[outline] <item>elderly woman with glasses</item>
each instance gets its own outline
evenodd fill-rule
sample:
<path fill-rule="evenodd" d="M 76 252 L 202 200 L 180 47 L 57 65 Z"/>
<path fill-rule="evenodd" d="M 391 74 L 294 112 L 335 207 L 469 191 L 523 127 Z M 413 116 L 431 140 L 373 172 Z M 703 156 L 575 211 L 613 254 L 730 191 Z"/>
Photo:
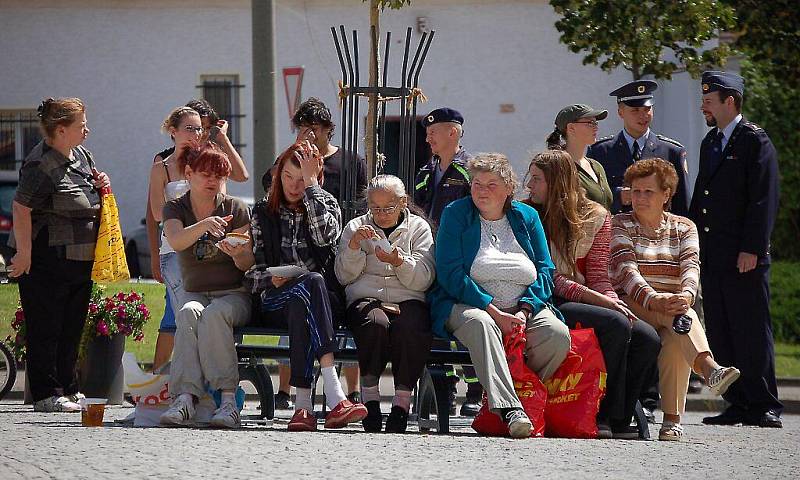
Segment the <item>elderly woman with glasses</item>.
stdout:
<path fill-rule="evenodd" d="M 227 155 L 213 144 L 181 152 L 179 161 L 190 188 L 184 195 L 169 201 L 163 207 L 164 229 L 167 242 L 176 251 L 185 290 L 176 320 L 176 331 L 170 382 L 170 392 L 174 399 L 169 409 L 160 416 L 160 423 L 170 425 L 185 425 L 194 423 L 195 401 L 206 393 L 206 382 L 215 390 L 221 390 L 222 401 L 210 422 L 213 426 L 231 428 L 240 426 L 239 412 L 233 395 L 239 382 L 238 365 L 232 328 L 246 323 L 250 319 L 251 299 L 243 284 L 243 273 L 239 267 L 242 261 L 241 254 L 249 242 L 235 250 L 229 247 L 225 238 L 232 233 L 246 237 L 250 219 L 248 207 L 242 200 L 222 193 L 222 188 L 232 168 Z"/>
<path fill-rule="evenodd" d="M 471 196 L 453 202 L 444 209 L 436 240 L 437 288 L 431 294 L 431 309 L 435 334 L 442 336 L 453 335 L 468 348 L 479 379 L 487 394 L 490 409 L 504 420 L 512 437 L 520 438 L 529 436 L 533 426 L 521 407 L 509 370 L 503 346 L 503 336 L 510 334 L 519 324 L 525 327 L 527 364 L 544 381 L 550 378 L 566 357 L 570 347 L 569 329 L 557 316 L 551 302 L 554 268 L 541 222 L 535 209 L 512 199 L 518 183 L 508 159 L 500 153 L 477 154 L 468 164 L 471 181 Z"/>
<path fill-rule="evenodd" d="M 379 432 L 383 424 L 380 406 L 379 379 L 389 360 L 392 364 L 395 392 L 391 412 L 386 423 L 386 432 L 402 433 L 406 430 L 412 391 L 423 370 L 432 339 L 429 310 L 425 300 L 425 293 L 435 278 L 432 229 L 426 219 L 410 210 L 404 183 L 393 175 L 380 175 L 370 181 L 367 188 L 368 213 L 350 221 L 343 232 L 335 265 L 336 276 L 345 287 L 348 306 L 347 321 L 356 341 L 361 372 L 362 400 L 370 413 L 362 422 L 366 432 Z"/>
<path fill-rule="evenodd" d="M 546 139 L 548 149 L 566 150 L 576 164 L 580 185 L 585 189 L 587 198 L 603 206 L 606 210 L 610 211 L 613 200 L 613 196 L 603 166 L 597 161 L 586 156 L 586 148 L 597 140 L 598 121 L 606 118 L 609 113 L 605 110 L 597 110 L 585 104 L 575 104 L 563 108 L 557 115 L 553 132 Z"/>

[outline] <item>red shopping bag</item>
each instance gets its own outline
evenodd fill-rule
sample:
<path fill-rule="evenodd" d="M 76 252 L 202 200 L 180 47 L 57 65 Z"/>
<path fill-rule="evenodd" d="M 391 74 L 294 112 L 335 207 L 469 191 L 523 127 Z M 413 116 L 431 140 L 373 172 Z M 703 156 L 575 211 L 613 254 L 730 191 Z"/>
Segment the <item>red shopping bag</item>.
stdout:
<path fill-rule="evenodd" d="M 535 373 L 527 367 L 524 357 L 526 340 L 523 327 L 521 325 L 504 338 L 504 348 L 515 390 L 523 406 L 524 410 L 534 425 L 531 435 L 533 437 L 543 437 L 545 430 L 545 421 L 544 412 L 547 392 L 545 387 Z M 489 410 L 487 396 L 484 392 L 482 406 L 472 424 L 472 428 L 477 432 L 483 435 L 494 436 L 509 436 L 508 427 L 499 416 Z"/>
<path fill-rule="evenodd" d="M 544 414 L 547 427 L 546 435 L 550 437 L 575 438 L 597 438 L 598 433 L 596 419 L 600 402 L 605 394 L 607 373 L 602 352 L 593 328 L 570 330 L 572 346 L 568 355 L 554 375 L 545 382 L 548 398 Z"/>

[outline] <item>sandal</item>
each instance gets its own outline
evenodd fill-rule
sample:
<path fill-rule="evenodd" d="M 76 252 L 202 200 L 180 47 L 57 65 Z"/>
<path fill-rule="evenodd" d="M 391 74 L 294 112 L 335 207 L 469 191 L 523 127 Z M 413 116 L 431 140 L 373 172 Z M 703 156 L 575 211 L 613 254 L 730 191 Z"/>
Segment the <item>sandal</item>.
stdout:
<path fill-rule="evenodd" d="M 659 432 L 659 441 L 681 441 L 683 434 L 683 429 L 682 425 L 670 422 L 664 422 Z"/>

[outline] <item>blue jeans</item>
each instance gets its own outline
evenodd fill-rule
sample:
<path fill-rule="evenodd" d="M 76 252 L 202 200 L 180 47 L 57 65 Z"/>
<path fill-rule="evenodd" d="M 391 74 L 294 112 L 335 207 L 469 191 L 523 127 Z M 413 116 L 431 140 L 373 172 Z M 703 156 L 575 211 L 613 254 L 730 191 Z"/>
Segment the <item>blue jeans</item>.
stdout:
<path fill-rule="evenodd" d="M 176 329 L 175 317 L 180 308 L 183 306 L 183 298 L 185 294 L 183 287 L 183 280 L 177 255 L 174 251 L 160 256 L 160 264 L 162 277 L 166 288 L 166 292 L 168 299 L 165 309 L 171 307 L 171 313 L 165 312 L 158 332 L 169 333 L 174 333 Z"/>

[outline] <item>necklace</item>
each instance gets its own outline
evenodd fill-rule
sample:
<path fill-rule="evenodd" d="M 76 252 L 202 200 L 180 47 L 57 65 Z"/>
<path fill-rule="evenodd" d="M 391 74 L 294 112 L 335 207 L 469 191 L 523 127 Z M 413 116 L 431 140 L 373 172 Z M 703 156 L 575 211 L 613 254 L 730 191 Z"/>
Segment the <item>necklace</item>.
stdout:
<path fill-rule="evenodd" d="M 494 229 L 494 224 L 495 222 L 481 218 L 482 225 L 486 226 L 485 232 L 491 244 L 496 247 L 499 246 L 500 240 Z"/>

